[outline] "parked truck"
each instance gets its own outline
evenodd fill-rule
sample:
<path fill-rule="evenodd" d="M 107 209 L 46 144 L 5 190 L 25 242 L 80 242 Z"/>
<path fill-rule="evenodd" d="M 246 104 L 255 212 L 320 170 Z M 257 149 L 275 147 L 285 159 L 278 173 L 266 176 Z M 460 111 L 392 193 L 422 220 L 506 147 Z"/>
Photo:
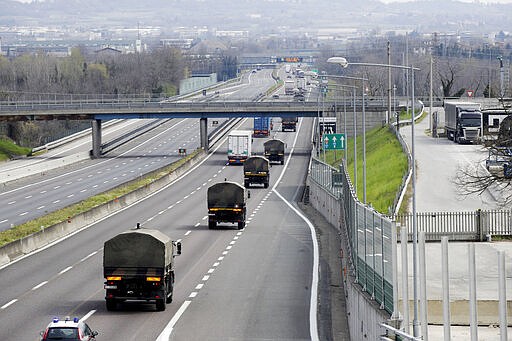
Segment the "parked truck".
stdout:
<path fill-rule="evenodd" d="M 253 156 L 248 158 L 244 164 L 244 187 L 249 188 L 253 184 L 263 184 L 264 188 L 268 188 L 269 184 L 270 174 L 270 164 L 268 159 L 264 157 L 260 156 Z"/>
<path fill-rule="evenodd" d="M 270 117 L 255 117 L 254 120 L 253 136 L 256 137 L 266 137 L 270 135 L 270 129 L 271 131 L 270 122 Z"/>
<path fill-rule="evenodd" d="M 244 187 L 237 183 L 228 181 L 224 181 L 213 185 L 208 188 L 207 193 L 208 219 L 208 223 L 209 229 L 217 228 L 216 227 L 218 223 L 233 223 L 237 224 L 238 229 L 244 229 L 246 218 L 246 210 L 247 192 Z"/>
<path fill-rule="evenodd" d="M 296 131 L 296 127 L 298 120 L 298 118 L 296 117 L 282 117 L 281 120 L 281 124 L 282 124 L 281 128 L 282 132 L 286 131 L 287 130 L 291 130 L 295 132 Z"/>
<path fill-rule="evenodd" d="M 244 162 L 247 158 L 251 156 L 252 138 L 252 131 L 248 130 L 234 130 L 229 133 L 228 138 L 228 160 L 229 164 L 240 164 Z"/>
<path fill-rule="evenodd" d="M 137 223 L 137 228 L 122 233 L 108 240 L 104 244 L 103 267 L 105 281 L 104 286 L 106 293 L 106 307 L 109 311 L 117 309 L 118 303 L 125 301 L 142 301 L 155 302 L 157 311 L 165 310 L 166 304 L 172 302 L 175 275 L 174 270 L 174 257 L 181 254 L 181 243 L 172 241 L 168 236 L 158 230 L 142 228 Z"/>
<path fill-rule="evenodd" d="M 445 119 L 445 129 L 447 138 L 458 143 L 479 143 L 482 137 L 482 115 L 480 103 L 468 102 L 460 102 L 444 101 Z"/>
<path fill-rule="evenodd" d="M 278 162 L 282 165 L 284 164 L 284 160 L 285 144 L 284 142 L 278 139 L 271 139 L 273 140 L 269 140 L 264 143 L 264 154 L 267 159 L 271 162 Z"/>

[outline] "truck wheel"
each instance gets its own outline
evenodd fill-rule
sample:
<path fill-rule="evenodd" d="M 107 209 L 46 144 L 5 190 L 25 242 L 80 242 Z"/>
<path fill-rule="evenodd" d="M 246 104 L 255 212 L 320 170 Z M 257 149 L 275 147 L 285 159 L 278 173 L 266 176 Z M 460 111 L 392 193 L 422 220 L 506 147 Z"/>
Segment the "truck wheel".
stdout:
<path fill-rule="evenodd" d="M 211 220 L 209 220 L 208 225 L 209 229 L 215 229 L 216 227 L 216 222 Z"/>
<path fill-rule="evenodd" d="M 165 311 L 166 307 L 165 298 L 161 299 L 157 299 L 156 302 L 156 310 L 159 311 Z"/>
<path fill-rule="evenodd" d="M 106 299 L 106 307 L 107 311 L 115 311 L 117 308 L 117 302 L 113 299 Z"/>
<path fill-rule="evenodd" d="M 244 182 L 244 186 L 245 188 L 249 188 L 250 186 L 249 182 Z"/>
<path fill-rule="evenodd" d="M 267 182 L 264 183 L 264 188 L 268 188 L 269 187 L 269 183 Z"/>
<path fill-rule="evenodd" d="M 245 221 L 241 221 L 243 222 L 238 222 L 238 229 L 240 230 L 244 228 L 245 226 Z"/>
<path fill-rule="evenodd" d="M 280 163 L 282 165 L 284 165 L 284 160 L 281 160 Z"/>

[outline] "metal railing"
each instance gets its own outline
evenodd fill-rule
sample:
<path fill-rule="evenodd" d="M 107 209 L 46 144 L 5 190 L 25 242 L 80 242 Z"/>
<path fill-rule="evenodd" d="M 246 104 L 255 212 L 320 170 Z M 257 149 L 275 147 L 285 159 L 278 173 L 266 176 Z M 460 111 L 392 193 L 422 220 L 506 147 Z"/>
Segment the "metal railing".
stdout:
<path fill-rule="evenodd" d="M 475 211 L 439 212 L 417 212 L 416 217 L 418 231 L 424 231 L 427 241 L 441 241 L 442 236 L 448 236 L 450 240 L 467 241 L 483 241 L 488 240 L 494 236 L 512 236 L 512 210 L 477 210 Z M 397 226 L 405 227 L 408 232 L 408 241 L 412 241 L 412 224 L 413 216 L 409 212 L 408 214 L 400 214 L 395 216 Z"/>
<path fill-rule="evenodd" d="M 344 213 L 344 220 L 349 241 L 353 274 L 358 284 L 377 302 L 389 313 L 393 314 L 393 273 L 392 248 L 395 247 L 392 242 L 392 234 L 396 227 L 392 220 L 358 201 L 348 175 L 342 163 L 339 170 L 317 159 L 312 159 L 310 174 L 311 179 L 335 196 Z"/>

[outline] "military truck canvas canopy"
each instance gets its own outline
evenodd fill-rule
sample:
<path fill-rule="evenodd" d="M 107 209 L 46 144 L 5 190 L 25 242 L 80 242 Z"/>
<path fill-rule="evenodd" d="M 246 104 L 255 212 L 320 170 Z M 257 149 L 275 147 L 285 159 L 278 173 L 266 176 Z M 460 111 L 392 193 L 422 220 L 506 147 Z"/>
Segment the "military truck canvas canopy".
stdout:
<path fill-rule="evenodd" d="M 269 168 L 269 161 L 267 158 L 260 156 L 254 156 L 247 159 L 244 164 L 244 171 L 247 172 L 268 172 Z"/>
<path fill-rule="evenodd" d="M 269 152 L 273 154 L 284 153 L 285 146 L 284 142 L 278 139 L 274 139 L 272 140 L 266 141 L 264 144 L 264 148 L 266 152 Z"/>
<path fill-rule="evenodd" d="M 162 268 L 171 263 L 173 258 L 173 248 L 172 241 L 168 236 L 157 230 L 149 229 L 134 229 L 120 234 L 105 242 L 104 245 L 104 267 L 112 268 L 117 267 L 146 268 Z"/>
<path fill-rule="evenodd" d="M 208 188 L 207 196 L 208 208 L 230 208 L 236 205 L 240 206 L 245 205 L 246 199 L 246 192 L 244 187 L 237 183 L 233 182 L 226 181 L 219 183 L 213 185 Z"/>

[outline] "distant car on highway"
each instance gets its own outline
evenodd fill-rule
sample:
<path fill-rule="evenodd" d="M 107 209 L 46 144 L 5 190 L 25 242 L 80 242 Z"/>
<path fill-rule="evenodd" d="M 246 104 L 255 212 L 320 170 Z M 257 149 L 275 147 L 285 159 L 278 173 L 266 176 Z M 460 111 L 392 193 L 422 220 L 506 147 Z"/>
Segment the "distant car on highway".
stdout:
<path fill-rule="evenodd" d="M 41 341 L 61 340 L 72 341 L 96 341 L 95 337 L 98 335 L 98 331 L 92 331 L 90 327 L 83 321 L 81 321 L 75 317 L 72 321 L 68 316 L 63 320 L 59 320 L 59 318 L 54 318 L 49 324 L 45 330 L 41 332 Z"/>
<path fill-rule="evenodd" d="M 279 99 L 279 95 L 277 94 L 275 94 L 271 97 L 274 99 Z"/>

